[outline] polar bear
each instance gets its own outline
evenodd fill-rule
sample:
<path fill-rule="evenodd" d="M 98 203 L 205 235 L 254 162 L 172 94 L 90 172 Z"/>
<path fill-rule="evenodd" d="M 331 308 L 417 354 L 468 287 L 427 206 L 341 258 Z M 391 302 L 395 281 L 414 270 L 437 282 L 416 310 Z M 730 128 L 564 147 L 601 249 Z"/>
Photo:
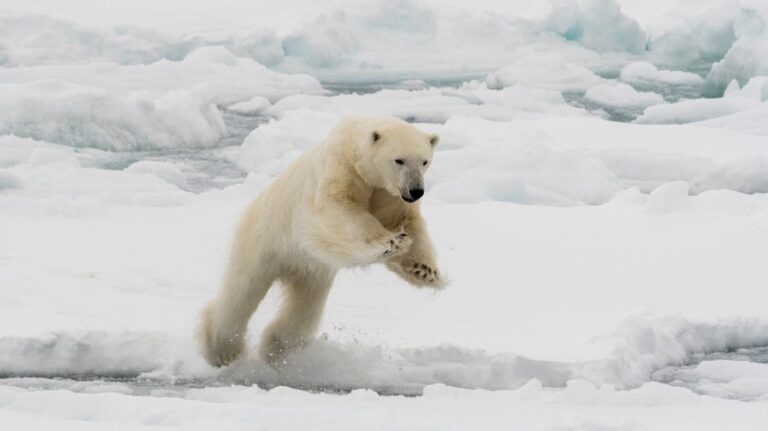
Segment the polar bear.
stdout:
<path fill-rule="evenodd" d="M 277 316 L 262 333 L 260 348 L 260 357 L 274 366 L 279 366 L 286 354 L 306 344 L 313 336 L 320 319 L 329 290 L 339 269 L 381 263 L 413 285 L 440 288 L 443 284 L 418 200 L 424 193 L 424 174 L 430 166 L 438 135 L 424 133 L 407 122 L 394 118 L 354 118 L 343 119 L 321 144 L 305 152 L 249 205 L 237 229 L 224 282 L 219 295 L 204 309 L 198 333 L 205 359 L 213 366 L 229 365 L 243 352 L 248 321 L 274 282 L 279 281 L 285 289 L 285 301 Z"/>

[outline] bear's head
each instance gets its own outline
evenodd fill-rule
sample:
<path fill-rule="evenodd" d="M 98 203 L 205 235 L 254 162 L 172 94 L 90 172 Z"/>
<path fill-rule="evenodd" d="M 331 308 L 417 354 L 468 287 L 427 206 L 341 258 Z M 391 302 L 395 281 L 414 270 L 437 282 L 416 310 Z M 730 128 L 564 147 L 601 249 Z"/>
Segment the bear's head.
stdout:
<path fill-rule="evenodd" d="M 404 121 L 393 118 L 375 120 L 365 129 L 356 166 L 358 172 L 369 185 L 387 190 L 392 195 L 401 197 L 405 202 L 412 203 L 423 197 L 424 192 L 424 175 L 431 163 L 434 149 L 439 139 L 437 135 L 423 132 L 414 126 Z"/>

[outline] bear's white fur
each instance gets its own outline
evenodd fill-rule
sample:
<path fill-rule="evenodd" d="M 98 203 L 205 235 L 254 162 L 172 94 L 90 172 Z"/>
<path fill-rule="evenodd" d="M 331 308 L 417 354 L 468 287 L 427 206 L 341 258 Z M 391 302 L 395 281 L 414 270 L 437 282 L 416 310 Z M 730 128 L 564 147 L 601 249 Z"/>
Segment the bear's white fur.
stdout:
<path fill-rule="evenodd" d="M 218 295 L 204 310 L 199 331 L 204 356 L 212 366 L 230 365 L 243 351 L 248 321 L 273 283 L 279 280 L 285 289 L 285 302 L 277 317 L 262 333 L 260 350 L 261 357 L 273 365 L 280 364 L 285 355 L 310 340 L 319 322 L 330 287 L 339 269 L 381 262 L 408 282 L 418 286 L 440 287 L 442 283 L 424 221 L 417 200 L 423 188 L 423 174 L 430 165 L 437 136 L 424 133 L 402 120 L 391 118 L 349 118 L 340 122 L 321 144 L 307 151 L 258 196 L 246 210 L 237 230 L 224 283 Z"/>

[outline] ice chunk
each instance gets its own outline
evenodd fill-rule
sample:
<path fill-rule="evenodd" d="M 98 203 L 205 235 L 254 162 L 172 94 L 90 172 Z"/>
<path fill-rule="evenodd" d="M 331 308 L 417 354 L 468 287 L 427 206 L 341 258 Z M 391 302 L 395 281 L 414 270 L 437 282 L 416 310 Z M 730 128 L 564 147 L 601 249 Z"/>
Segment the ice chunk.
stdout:
<path fill-rule="evenodd" d="M 723 97 L 733 96 L 734 95 L 739 93 L 741 89 L 739 83 L 734 79 L 729 83 L 724 92 Z"/>
<path fill-rule="evenodd" d="M 622 13 L 620 5 L 616 0 L 586 0 L 582 1 L 554 1 L 553 11 L 548 20 L 548 27 L 568 40 L 577 41 L 587 47 L 600 51 L 626 51 L 632 53 L 639 54 L 645 51 L 648 36 L 635 20 Z"/>
<path fill-rule="evenodd" d="M 664 99 L 661 95 L 651 92 L 639 92 L 629 85 L 618 82 L 598 85 L 589 89 L 585 94 L 586 99 L 599 104 L 617 107 L 645 107 L 664 103 Z"/>
<path fill-rule="evenodd" d="M 749 80 L 742 89 L 736 80 L 732 80 L 725 91 L 723 97 L 712 99 L 705 98 L 701 99 L 684 100 L 676 103 L 666 105 L 649 107 L 644 112 L 635 122 L 642 123 L 684 123 L 702 121 L 728 116 L 742 111 L 753 110 L 760 113 L 765 89 L 768 84 L 768 77 L 757 77 Z M 760 131 L 761 127 L 759 123 L 752 123 L 750 114 L 746 114 L 733 124 L 745 123 L 747 129 Z M 730 120 L 725 120 L 721 122 L 716 122 L 708 124 L 726 125 Z"/>
<path fill-rule="evenodd" d="M 312 93 L 322 92 L 322 88 L 316 79 L 303 75 L 287 75 L 271 71 L 250 60 L 237 58 L 226 49 L 219 47 L 194 51 L 182 61 L 174 62 L 163 61 L 141 66 L 122 66 L 117 64 L 99 63 L 70 66 L 46 66 L 0 69 L 0 96 L 0 132 L 79 147 L 87 146 L 111 150 L 129 150 L 186 147 L 210 147 L 229 134 L 217 105 L 227 105 L 257 96 L 275 100 L 295 92 Z"/>
<path fill-rule="evenodd" d="M 636 123 L 647 124 L 679 124 L 707 120 L 712 118 L 721 117 L 752 108 L 757 107 L 760 102 L 744 97 L 727 97 L 729 98 L 709 99 L 700 99 L 686 100 L 674 103 L 653 106 L 646 108 L 642 115 L 635 120 Z"/>
<path fill-rule="evenodd" d="M 742 97 L 746 97 L 758 101 L 768 101 L 768 76 L 760 76 L 752 78 L 742 87 L 733 93 L 733 95 L 737 95 Z"/>
<path fill-rule="evenodd" d="M 309 66 L 319 68 L 333 68 L 341 66 L 353 59 L 353 55 L 375 44 L 376 36 L 389 37 L 390 42 L 399 45 L 407 40 L 413 43 L 417 40 L 428 42 L 428 37 L 436 35 L 437 20 L 431 7 L 427 4 L 405 0 L 399 0 L 394 2 L 376 2 L 365 8 L 353 7 L 333 9 L 295 33 L 285 38 L 283 45 L 286 55 L 300 58 Z"/>
<path fill-rule="evenodd" d="M 730 48 L 723 59 L 713 65 L 704 83 L 703 94 L 710 97 L 717 97 L 723 94 L 728 84 L 735 79 L 741 84 L 745 84 L 752 77 L 762 75 L 768 75 L 768 9 L 764 11 L 748 8 L 744 8 L 735 25 L 737 39 Z"/>
<path fill-rule="evenodd" d="M 154 100 L 132 99 L 115 95 L 105 90 L 59 81 L 47 80 L 23 84 L 0 84 L 0 133 L 10 134 L 78 147 L 96 147 L 113 150 L 123 150 L 177 147 L 200 147 L 212 145 L 225 135 L 226 127 L 216 106 L 203 104 L 196 95 L 185 92 L 175 92 Z"/>
<path fill-rule="evenodd" d="M 334 113 L 341 115 L 393 116 L 414 122 L 441 123 L 456 115 L 469 115 L 497 120 L 514 118 L 522 112 L 545 112 L 566 115 L 584 115 L 584 111 L 567 105 L 559 92 L 547 90 L 531 89 L 519 86 L 497 90 L 488 89 L 484 84 L 474 82 L 457 89 L 440 89 L 434 88 L 410 91 L 406 90 L 384 90 L 368 94 L 342 94 L 330 97 L 307 95 L 296 95 L 285 98 L 265 110 L 264 113 L 279 117 L 292 110 L 305 109 Z"/>
<path fill-rule="evenodd" d="M 124 170 L 127 172 L 141 174 L 150 174 L 162 179 L 182 189 L 188 189 L 189 187 L 186 178 L 178 166 L 167 162 L 147 160 L 142 160 L 131 165 Z"/>
<path fill-rule="evenodd" d="M 16 175 L 9 171 L 5 169 L 0 169 L 0 191 L 11 189 L 16 189 L 22 187 L 22 180 Z"/>
<path fill-rule="evenodd" d="M 497 89 L 517 85 L 522 85 L 526 87 L 562 91 L 572 91 L 576 92 L 583 91 L 604 81 L 603 79 L 579 62 L 573 62 L 559 56 L 557 52 L 551 53 L 533 53 L 527 56 L 517 58 L 509 65 L 488 75 L 486 79 L 489 88 Z"/>
<path fill-rule="evenodd" d="M 444 121 L 453 114 L 484 108 L 475 106 L 468 101 L 459 97 L 452 97 L 437 89 L 411 91 L 403 90 L 383 90 L 369 95 L 344 94 L 331 97 L 302 95 L 290 96 L 278 102 L 266 110 L 268 114 L 280 116 L 289 111 L 300 109 L 312 109 L 318 111 L 335 113 L 340 116 L 355 115 L 382 116 L 394 116 L 412 121 L 437 122 Z"/>
<path fill-rule="evenodd" d="M 237 162 L 238 167 L 247 172 L 263 172 L 273 176 L 279 174 L 284 169 L 304 151 L 322 140 L 342 117 L 331 113 L 323 113 L 301 109 L 285 112 L 280 120 L 261 125 L 250 133 L 242 144 Z"/>
<path fill-rule="evenodd" d="M 678 85 L 699 85 L 703 82 L 703 78 L 693 73 L 680 71 L 664 70 L 660 70 L 654 65 L 647 62 L 634 62 L 623 67 L 620 72 L 620 80 L 631 83 L 640 82 L 651 82 L 663 84 Z"/>
<path fill-rule="evenodd" d="M 271 105 L 268 99 L 264 97 L 260 96 L 254 96 L 254 97 L 246 101 L 233 104 L 227 107 L 227 110 L 235 112 L 246 115 L 251 115 L 256 114 L 262 111 L 267 108 Z"/>
<path fill-rule="evenodd" d="M 563 96 L 559 91 L 529 88 L 521 85 L 515 85 L 497 90 L 489 89 L 485 82 L 472 81 L 463 84 L 458 90 L 444 89 L 443 94 L 461 97 L 473 103 L 506 107 L 526 112 L 536 112 L 567 115 L 572 114 L 584 114 L 585 112 L 567 104 Z M 475 110 L 477 114 L 481 114 L 481 110 Z"/>
<path fill-rule="evenodd" d="M 684 8 L 682 1 L 668 9 L 660 7 L 656 9 L 666 11 L 648 22 L 648 27 L 660 27 L 653 31 L 652 29 L 646 58 L 656 64 L 661 64 L 677 68 L 686 68 L 709 64 L 722 59 L 736 39 L 734 25 L 739 13 L 738 2 L 726 2 L 697 4 L 697 8 Z"/>

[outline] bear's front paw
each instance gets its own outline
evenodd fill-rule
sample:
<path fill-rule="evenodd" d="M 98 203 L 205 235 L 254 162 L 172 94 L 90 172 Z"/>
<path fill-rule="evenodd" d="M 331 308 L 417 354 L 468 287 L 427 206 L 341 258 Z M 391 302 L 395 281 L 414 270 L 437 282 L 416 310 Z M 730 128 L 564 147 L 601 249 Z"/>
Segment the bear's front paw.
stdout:
<path fill-rule="evenodd" d="M 411 238 L 410 238 L 406 232 L 402 231 L 387 239 L 385 245 L 385 249 L 379 258 L 386 259 L 398 255 L 408 250 L 412 242 Z"/>
<path fill-rule="evenodd" d="M 411 274 L 409 275 L 423 282 L 428 283 L 434 283 L 440 280 L 439 273 L 437 269 L 420 262 L 414 262 L 410 267 L 405 269 Z"/>

